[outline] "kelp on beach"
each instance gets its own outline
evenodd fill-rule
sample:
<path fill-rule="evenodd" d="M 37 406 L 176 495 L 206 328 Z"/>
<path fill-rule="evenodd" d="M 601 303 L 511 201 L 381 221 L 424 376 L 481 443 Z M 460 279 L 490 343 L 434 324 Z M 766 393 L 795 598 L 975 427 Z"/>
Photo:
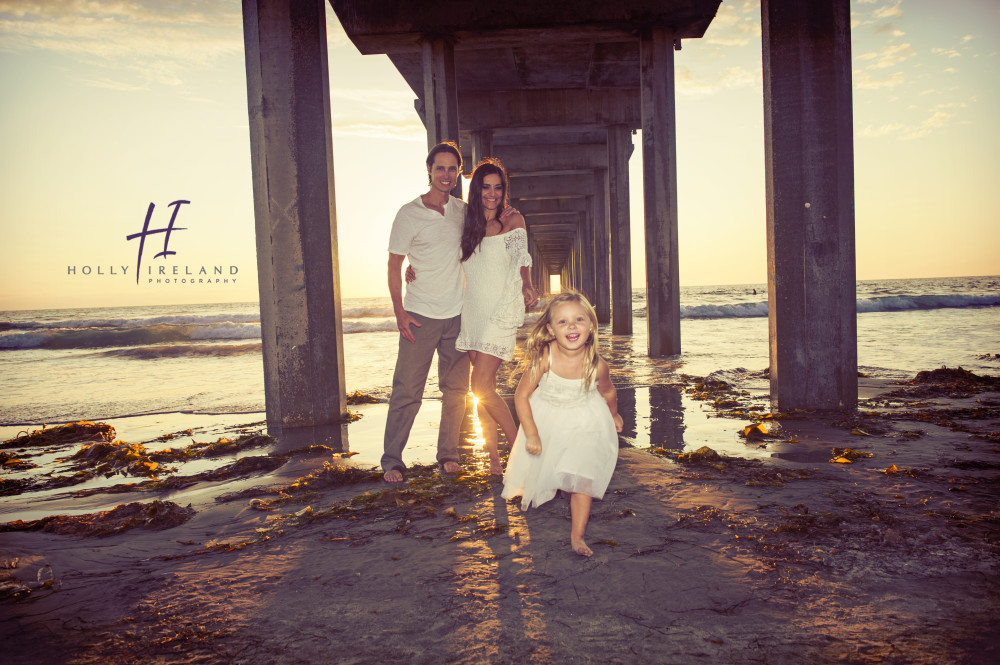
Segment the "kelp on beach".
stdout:
<path fill-rule="evenodd" d="M 153 450 L 149 444 L 131 443 L 117 439 L 115 428 L 106 423 L 79 421 L 62 425 L 21 432 L 15 437 L 0 444 L 0 468 L 8 476 L 0 478 L 0 497 L 73 486 L 104 478 L 100 485 L 79 490 L 78 495 L 178 489 L 203 480 L 222 480 L 275 469 L 288 460 L 291 455 L 318 452 L 322 445 L 278 455 L 274 454 L 241 459 L 195 474 L 183 474 L 183 467 L 189 463 L 235 456 L 253 448 L 272 446 L 276 440 L 262 433 L 261 427 L 245 426 L 237 428 L 239 435 L 232 437 L 220 437 L 213 441 L 197 441 L 190 429 L 156 437 L 155 442 L 173 442 L 191 436 L 191 444 Z M 360 390 L 346 395 L 346 402 L 351 405 L 377 403 L 376 397 Z M 47 471 L 25 474 L 40 466 L 32 460 L 47 456 Z M 146 480 L 112 483 L 107 481 L 119 477 L 140 477 Z M 361 418 L 359 413 L 348 411 L 344 422 L 351 422 Z M 70 445 L 82 444 L 75 452 L 63 455 L 61 451 Z"/>
<path fill-rule="evenodd" d="M 76 452 L 53 461 L 63 473 L 57 476 L 56 469 L 33 477 L 0 478 L 0 496 L 18 494 L 29 491 L 41 491 L 81 484 L 100 477 L 110 479 L 116 476 L 149 478 L 152 486 L 165 481 L 160 477 L 172 475 L 179 469 L 165 465 L 230 455 L 252 448 L 272 444 L 274 439 L 258 433 L 244 434 L 234 439 L 222 437 L 213 442 L 198 442 L 193 440 L 189 446 L 150 451 L 142 444 L 134 444 L 114 439 L 115 431 L 109 424 L 82 421 L 36 431 L 28 436 L 15 438 L 3 443 L 2 448 L 18 448 L 22 451 L 4 463 L 6 469 L 24 467 L 24 458 L 42 454 L 28 451 L 28 447 L 49 446 L 47 452 L 78 443 L 83 443 Z M 199 474 L 198 479 L 210 479 L 226 477 L 226 471 L 221 475 L 216 471 Z M 237 475 L 248 471 L 229 465 L 233 469 L 229 475 Z M 117 491 L 106 486 L 89 492 Z M 130 489 L 137 489 L 140 483 L 123 483 Z M 21 464 L 17 465 L 8 463 L 15 460 Z M 260 465 L 250 470 L 262 470 Z"/>
<path fill-rule="evenodd" d="M 23 531 L 37 531 L 82 537 L 96 536 L 103 537 L 114 535 L 136 528 L 155 530 L 167 529 L 186 522 L 195 513 L 191 507 L 183 508 L 174 502 L 155 500 L 148 503 L 135 502 L 127 504 L 122 504 L 111 510 L 81 515 L 55 515 L 28 521 L 17 520 L 0 524 L 0 532 Z"/>

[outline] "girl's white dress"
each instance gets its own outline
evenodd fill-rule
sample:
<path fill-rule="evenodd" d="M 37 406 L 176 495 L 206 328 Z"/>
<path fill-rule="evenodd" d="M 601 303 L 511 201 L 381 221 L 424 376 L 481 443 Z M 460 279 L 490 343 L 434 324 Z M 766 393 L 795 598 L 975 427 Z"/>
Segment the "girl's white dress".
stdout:
<path fill-rule="evenodd" d="M 533 418 L 541 438 L 542 452 L 537 457 L 526 452 L 524 431 L 520 428 L 510 455 L 504 479 L 503 497 L 508 499 L 521 495 L 521 509 L 543 504 L 553 498 L 558 490 L 586 494 L 598 499 L 602 498 L 609 484 L 618 456 L 618 438 L 614 422 L 606 401 L 597 390 L 596 381 L 584 392 L 582 379 L 564 379 L 550 370 L 542 376 L 536 391 L 529 397 Z"/>
<path fill-rule="evenodd" d="M 512 360 L 517 329 L 523 324 L 525 313 L 520 267 L 532 265 L 528 250 L 526 229 L 519 228 L 494 236 L 484 237 L 475 251 L 463 264 L 466 280 L 461 317 L 461 330 L 456 342 L 456 349 L 483 352 L 507 361 Z"/>

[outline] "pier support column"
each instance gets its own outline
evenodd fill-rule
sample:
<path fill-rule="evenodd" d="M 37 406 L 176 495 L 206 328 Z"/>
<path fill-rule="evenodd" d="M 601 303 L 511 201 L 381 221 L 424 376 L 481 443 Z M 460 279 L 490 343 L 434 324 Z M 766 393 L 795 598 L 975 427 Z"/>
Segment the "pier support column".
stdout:
<path fill-rule="evenodd" d="M 343 348 L 326 31 L 324 0 L 291 3 L 279 0 L 243 0 L 243 12 L 259 290 L 267 425 L 272 435 L 315 427 L 318 442 L 334 441 L 343 431 L 341 422 L 346 414 Z M 333 438 L 318 435 L 326 430 Z"/>
<path fill-rule="evenodd" d="M 794 0 L 765 0 L 761 1 L 763 60 L 767 213 L 767 245 L 771 399 L 774 409 L 855 409 L 857 402 L 857 355 L 852 96 L 849 0 L 813 3 Z"/>
<path fill-rule="evenodd" d="M 428 150 L 442 141 L 453 141 L 457 146 L 459 142 L 457 88 L 455 73 L 454 48 L 452 40 L 438 36 L 425 38 L 421 41 L 424 88 L 424 120 L 427 133 Z M 460 178 L 451 192 L 457 198 L 462 198 L 462 181 Z"/>
<path fill-rule="evenodd" d="M 468 172 L 471 174 L 475 167 L 483 158 L 493 156 L 493 147 L 492 142 L 493 134 L 492 130 L 478 130 L 472 132 L 472 164 L 469 165 Z M 510 192 L 507 197 L 510 198 Z"/>
<path fill-rule="evenodd" d="M 595 298 L 594 305 L 599 323 L 606 324 L 611 321 L 611 283 L 609 267 L 610 263 L 610 235 L 608 225 L 607 202 L 606 192 L 607 184 L 607 171 L 603 169 L 597 169 L 594 176 L 593 195 L 588 198 L 588 217 L 593 220 L 594 239 L 595 275 Z"/>
<path fill-rule="evenodd" d="M 677 185 L 676 140 L 674 94 L 674 33 L 670 28 L 654 27 L 640 35 L 640 72 L 645 224 L 648 348 L 649 356 L 665 356 L 681 353 L 678 251 Z"/>
<path fill-rule="evenodd" d="M 549 295 L 551 291 L 550 284 L 550 274 L 546 266 L 539 256 L 539 263 L 537 275 L 538 275 L 538 285 L 537 289 L 540 294 Z"/>
<path fill-rule="evenodd" d="M 581 291 L 592 304 L 596 301 L 596 256 L 594 248 L 594 219 L 585 211 L 581 214 L 582 219 L 577 225 L 581 262 Z"/>
<path fill-rule="evenodd" d="M 632 147 L 630 129 L 624 125 L 608 126 L 608 192 L 610 239 L 612 330 L 612 334 L 632 335 L 632 304 L 629 189 L 628 162 Z"/>

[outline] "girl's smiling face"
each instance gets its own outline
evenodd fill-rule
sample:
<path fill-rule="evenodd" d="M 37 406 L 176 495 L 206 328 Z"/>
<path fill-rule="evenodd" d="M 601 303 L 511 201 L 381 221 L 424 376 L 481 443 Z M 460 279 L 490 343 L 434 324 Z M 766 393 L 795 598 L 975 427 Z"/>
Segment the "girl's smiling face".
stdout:
<path fill-rule="evenodd" d="M 593 328 L 592 322 L 586 310 L 579 302 L 570 301 L 555 305 L 550 312 L 550 321 L 547 325 L 548 332 L 555 337 L 555 341 L 564 349 L 570 351 L 583 348 L 590 338 Z"/>

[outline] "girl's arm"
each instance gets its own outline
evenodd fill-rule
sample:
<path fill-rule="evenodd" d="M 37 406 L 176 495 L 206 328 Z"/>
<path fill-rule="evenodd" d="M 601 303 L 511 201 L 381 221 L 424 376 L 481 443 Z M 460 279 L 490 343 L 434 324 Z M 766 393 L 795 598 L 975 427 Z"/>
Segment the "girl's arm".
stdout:
<path fill-rule="evenodd" d="M 610 373 L 609 366 L 603 358 L 599 358 L 598 362 L 597 377 L 597 387 L 600 394 L 606 401 L 613 418 L 617 432 L 622 432 L 623 428 L 623 420 L 617 409 L 617 392 L 610 379 Z"/>
<path fill-rule="evenodd" d="M 525 441 L 526 451 L 533 455 L 541 454 L 541 443 L 536 425 L 534 421 L 529 399 L 531 395 L 537 388 L 541 378 L 548 366 L 547 350 L 543 350 L 538 369 L 530 367 L 523 373 L 515 391 L 514 401 L 521 428 L 525 435 Z"/>

